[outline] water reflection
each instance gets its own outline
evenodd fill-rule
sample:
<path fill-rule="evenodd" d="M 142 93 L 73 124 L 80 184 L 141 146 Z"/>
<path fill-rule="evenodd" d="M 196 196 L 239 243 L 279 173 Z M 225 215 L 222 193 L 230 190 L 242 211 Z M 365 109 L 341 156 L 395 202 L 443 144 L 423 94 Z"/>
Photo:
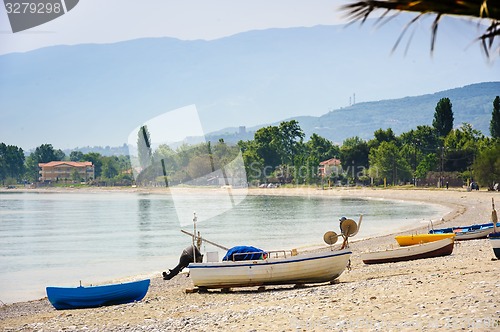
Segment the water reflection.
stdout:
<path fill-rule="evenodd" d="M 138 210 L 139 224 L 139 228 L 141 231 L 145 231 L 149 230 L 150 220 L 151 222 L 151 208 L 152 202 L 148 199 L 142 199 L 142 198 L 138 200 Z"/>

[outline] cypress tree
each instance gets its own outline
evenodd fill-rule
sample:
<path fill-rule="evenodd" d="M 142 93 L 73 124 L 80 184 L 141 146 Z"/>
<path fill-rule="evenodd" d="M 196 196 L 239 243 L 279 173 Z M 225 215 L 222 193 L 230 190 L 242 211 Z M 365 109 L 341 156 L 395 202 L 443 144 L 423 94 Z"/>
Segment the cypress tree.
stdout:
<path fill-rule="evenodd" d="M 443 98 L 439 100 L 435 109 L 434 118 L 432 125 L 435 129 L 440 137 L 444 137 L 451 131 L 453 127 L 453 123 L 454 119 L 451 102 L 449 98 Z"/>
<path fill-rule="evenodd" d="M 498 96 L 497 95 L 493 102 L 493 106 L 492 117 L 490 123 L 490 133 L 493 138 L 500 138 L 500 97 Z"/>

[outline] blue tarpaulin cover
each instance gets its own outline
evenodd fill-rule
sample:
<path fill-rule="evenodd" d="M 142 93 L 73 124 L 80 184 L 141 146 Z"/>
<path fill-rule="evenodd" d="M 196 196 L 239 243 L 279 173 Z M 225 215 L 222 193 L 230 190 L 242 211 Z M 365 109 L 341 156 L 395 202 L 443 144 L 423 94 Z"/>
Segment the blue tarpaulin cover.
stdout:
<path fill-rule="evenodd" d="M 229 249 L 223 259 L 223 261 L 232 261 L 253 260 L 262 259 L 263 254 L 267 253 L 261 249 L 250 246 L 236 246 Z M 243 254 L 247 252 L 249 254 Z"/>

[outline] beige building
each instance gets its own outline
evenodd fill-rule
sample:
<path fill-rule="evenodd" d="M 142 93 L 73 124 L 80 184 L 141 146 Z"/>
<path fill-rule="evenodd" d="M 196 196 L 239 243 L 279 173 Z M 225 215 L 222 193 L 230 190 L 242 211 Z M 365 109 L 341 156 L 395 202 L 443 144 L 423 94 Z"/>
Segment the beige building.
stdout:
<path fill-rule="evenodd" d="M 74 179 L 77 172 L 81 180 L 86 181 L 91 180 L 95 178 L 95 172 L 94 165 L 90 162 L 57 161 L 53 161 L 48 163 L 40 163 L 38 164 L 40 168 L 39 175 L 40 173 L 39 182 L 56 181 L 66 181 Z"/>
<path fill-rule="evenodd" d="M 333 173 L 338 174 L 341 164 L 340 160 L 335 158 L 332 158 L 327 160 L 320 162 L 319 167 L 319 175 L 322 177 L 330 176 Z"/>

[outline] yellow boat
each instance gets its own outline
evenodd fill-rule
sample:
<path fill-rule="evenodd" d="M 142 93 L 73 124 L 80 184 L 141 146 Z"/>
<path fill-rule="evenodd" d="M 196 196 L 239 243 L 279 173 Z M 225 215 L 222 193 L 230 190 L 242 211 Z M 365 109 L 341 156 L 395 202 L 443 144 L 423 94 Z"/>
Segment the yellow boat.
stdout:
<path fill-rule="evenodd" d="M 407 246 L 424 243 L 436 241 L 441 240 L 447 238 L 454 238 L 456 234 L 452 233 L 444 233 L 440 234 L 417 234 L 405 235 L 401 235 L 394 237 L 400 246 Z"/>

